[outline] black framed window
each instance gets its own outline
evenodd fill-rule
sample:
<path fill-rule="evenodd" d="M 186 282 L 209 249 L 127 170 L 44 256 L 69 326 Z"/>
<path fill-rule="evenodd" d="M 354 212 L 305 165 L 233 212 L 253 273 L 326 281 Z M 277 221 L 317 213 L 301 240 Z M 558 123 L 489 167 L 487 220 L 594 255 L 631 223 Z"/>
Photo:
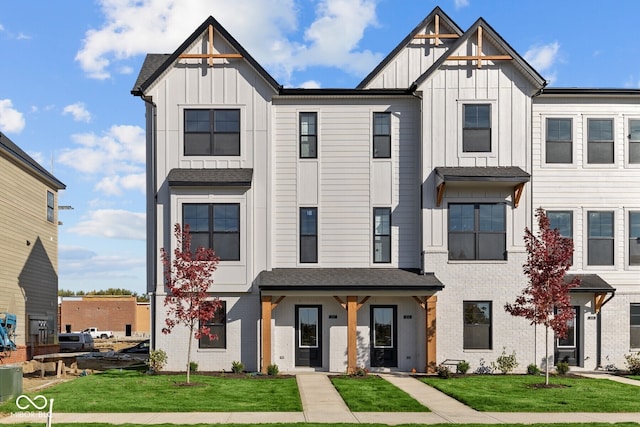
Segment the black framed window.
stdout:
<path fill-rule="evenodd" d="M 391 114 L 387 112 L 373 112 L 373 158 L 391 158 Z"/>
<path fill-rule="evenodd" d="M 491 104 L 465 104 L 463 107 L 464 122 L 463 131 L 463 152 L 491 152 Z"/>
<path fill-rule="evenodd" d="M 587 161 L 591 164 L 610 164 L 614 162 L 614 156 L 613 119 L 588 119 L 588 148 Z"/>
<path fill-rule="evenodd" d="M 214 204 L 183 204 L 183 226 L 189 225 L 192 239 L 191 244 L 191 249 L 194 254 L 198 247 L 212 248 L 221 261 L 240 261 L 240 205 L 232 203 L 218 203 Z"/>
<path fill-rule="evenodd" d="M 492 349 L 492 303 L 488 301 L 463 301 L 463 308 L 464 321 L 463 332 L 463 349 Z"/>
<path fill-rule="evenodd" d="M 184 114 L 184 156 L 240 156 L 240 109 L 185 109 Z"/>
<path fill-rule="evenodd" d="M 569 239 L 573 240 L 573 215 L 572 211 L 547 211 L 546 214 L 549 220 L 551 229 L 558 229 L 560 236 Z"/>
<path fill-rule="evenodd" d="M 300 263 L 318 263 L 318 233 L 317 228 L 318 222 L 317 211 L 317 207 L 304 207 L 300 209 Z"/>
<path fill-rule="evenodd" d="M 629 156 L 628 163 L 640 163 L 640 119 L 629 119 Z"/>
<path fill-rule="evenodd" d="M 629 265 L 640 265 L 640 211 L 635 211 L 633 212 L 629 212 Z"/>
<path fill-rule="evenodd" d="M 374 228 L 373 257 L 374 263 L 391 263 L 391 208 L 373 208 L 374 224 Z"/>
<path fill-rule="evenodd" d="M 199 348 L 207 348 L 226 349 L 226 326 L 227 322 L 226 315 L 226 301 L 220 301 L 221 304 L 216 311 L 214 316 L 210 321 L 205 324 L 210 330 L 212 334 L 216 335 L 217 339 L 211 339 L 207 336 L 204 336 L 199 339 Z"/>
<path fill-rule="evenodd" d="M 572 163 L 572 119 L 564 118 L 548 118 L 546 121 L 546 144 L 545 148 L 546 156 L 546 163 Z"/>
<path fill-rule="evenodd" d="M 506 212 L 504 203 L 495 204 L 449 204 L 448 223 L 449 260 L 506 260 Z"/>
<path fill-rule="evenodd" d="M 300 138 L 300 158 L 317 158 L 317 113 L 313 112 L 302 112 L 299 114 Z"/>
<path fill-rule="evenodd" d="M 630 306 L 630 348 L 636 349 L 640 348 L 640 303 L 631 303 Z"/>
<path fill-rule="evenodd" d="M 588 265 L 614 265 L 614 212 L 608 212 L 590 211 L 588 214 Z"/>
<path fill-rule="evenodd" d="M 48 221 L 53 223 L 54 221 L 55 207 L 55 197 L 53 192 L 47 191 L 47 219 Z"/>

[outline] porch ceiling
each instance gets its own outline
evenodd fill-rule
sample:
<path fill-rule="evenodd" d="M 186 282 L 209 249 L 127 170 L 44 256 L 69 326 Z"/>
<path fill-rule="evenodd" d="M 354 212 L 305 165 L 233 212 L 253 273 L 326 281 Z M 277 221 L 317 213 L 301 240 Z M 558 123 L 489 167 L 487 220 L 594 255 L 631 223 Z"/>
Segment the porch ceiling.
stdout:
<path fill-rule="evenodd" d="M 256 283 L 261 291 L 330 291 L 334 292 L 349 291 L 409 291 L 413 295 L 436 292 L 443 289 L 444 285 L 437 279 L 433 273 L 421 274 L 418 270 L 408 269 L 358 268 L 278 268 L 271 271 L 263 271 L 257 276 Z"/>

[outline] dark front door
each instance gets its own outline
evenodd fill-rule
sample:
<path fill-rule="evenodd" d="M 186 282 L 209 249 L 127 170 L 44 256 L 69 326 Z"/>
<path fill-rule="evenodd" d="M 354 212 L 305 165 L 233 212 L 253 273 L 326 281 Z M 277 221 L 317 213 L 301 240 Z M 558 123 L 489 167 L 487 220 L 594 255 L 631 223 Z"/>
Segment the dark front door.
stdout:
<path fill-rule="evenodd" d="M 322 327 L 321 323 L 322 313 L 321 306 L 296 306 L 296 339 L 295 366 L 322 367 L 322 344 L 321 335 Z"/>
<path fill-rule="evenodd" d="M 573 366 L 577 366 L 581 365 L 580 354 L 580 306 L 573 306 L 574 318 L 568 321 L 567 338 L 556 338 L 555 343 L 555 352 L 554 359 L 556 364 L 559 362 L 568 362 L 569 365 Z"/>
<path fill-rule="evenodd" d="M 397 343 L 396 306 L 371 306 L 371 367 L 397 367 Z"/>

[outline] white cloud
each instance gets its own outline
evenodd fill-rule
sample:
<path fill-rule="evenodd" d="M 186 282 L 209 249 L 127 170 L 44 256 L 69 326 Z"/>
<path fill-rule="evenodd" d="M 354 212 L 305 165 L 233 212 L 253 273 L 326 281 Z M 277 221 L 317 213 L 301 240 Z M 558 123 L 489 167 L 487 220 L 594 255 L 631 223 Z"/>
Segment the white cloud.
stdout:
<path fill-rule="evenodd" d="M 94 251 L 86 248 L 60 245 L 59 250 L 59 265 L 61 273 L 67 281 L 69 279 L 86 278 L 93 282 L 106 278 L 127 278 L 136 277 L 132 270 L 145 268 L 145 261 L 144 257 L 134 257 L 122 255 L 99 255 Z M 85 283 L 82 287 L 84 290 L 91 284 Z"/>
<path fill-rule="evenodd" d="M 550 69 L 557 62 L 560 49 L 560 44 L 556 41 L 545 45 L 531 47 L 524 55 L 525 60 L 534 68 L 539 72 L 544 72 Z"/>
<path fill-rule="evenodd" d="M 8 133 L 19 133 L 25 128 L 25 120 L 23 114 L 14 108 L 10 99 L 0 99 L 0 131 Z"/>
<path fill-rule="evenodd" d="M 313 65 L 338 67 L 350 72 L 360 74 L 369 70 L 382 58 L 382 54 L 358 49 L 358 45 L 366 28 L 376 24 L 375 9 L 377 0 L 319 0 L 316 4 L 316 19 L 308 28 L 304 29 L 305 43 L 296 43 L 288 37 L 298 31 L 297 8 L 294 0 L 245 0 L 241 2 L 231 2 L 223 0 L 156 0 L 124 1 L 99 0 L 106 20 L 101 27 L 86 32 L 82 47 L 77 53 L 76 58 L 83 70 L 92 78 L 107 79 L 115 69 L 126 73 L 130 72 L 128 66 L 113 65 L 139 54 L 172 52 L 211 14 L 264 66 L 270 69 L 276 78 L 289 79 L 292 72 Z"/>
<path fill-rule="evenodd" d="M 454 0 L 454 5 L 456 9 L 460 9 L 469 6 L 469 0 Z"/>
<path fill-rule="evenodd" d="M 91 116 L 90 112 L 86 109 L 85 104 L 81 102 L 78 102 L 73 104 L 67 105 L 63 110 L 63 115 L 72 114 L 74 121 L 81 121 L 89 123 L 91 120 Z"/>
<path fill-rule="evenodd" d="M 145 231 L 146 223 L 145 214 L 123 210 L 113 209 L 103 209 L 89 212 L 89 217 L 82 220 L 75 225 L 69 228 L 68 231 L 82 236 L 101 237 L 115 239 L 138 240 L 143 240 L 146 238 Z"/>
<path fill-rule="evenodd" d="M 301 88 L 312 89 L 320 88 L 321 86 L 322 85 L 318 82 L 314 80 L 304 81 L 300 86 Z"/>
<path fill-rule="evenodd" d="M 41 165 L 44 165 L 45 159 L 45 158 L 42 152 L 27 152 L 27 154 L 31 157 L 38 163 Z"/>
<path fill-rule="evenodd" d="M 58 157 L 59 162 L 85 174 L 92 175 L 101 175 L 105 176 L 95 187 L 109 195 L 119 195 L 124 190 L 140 190 L 144 192 L 145 140 L 145 130 L 138 126 L 122 125 L 114 125 L 106 132 L 100 136 L 94 133 L 74 134 L 72 138 L 78 147 L 64 150 Z"/>

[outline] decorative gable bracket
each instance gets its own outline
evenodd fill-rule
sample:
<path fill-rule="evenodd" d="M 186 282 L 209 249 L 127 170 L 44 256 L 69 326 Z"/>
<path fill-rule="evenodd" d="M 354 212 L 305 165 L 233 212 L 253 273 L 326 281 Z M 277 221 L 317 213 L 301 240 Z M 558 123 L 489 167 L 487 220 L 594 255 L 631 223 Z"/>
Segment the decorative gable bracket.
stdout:
<path fill-rule="evenodd" d="M 456 39 L 460 37 L 458 34 L 454 34 L 440 33 L 440 16 L 436 13 L 434 23 L 435 29 L 433 34 L 418 34 L 413 37 L 416 39 L 434 39 L 434 44 L 437 46 L 443 43 L 442 39 Z"/>
<path fill-rule="evenodd" d="M 207 59 L 208 66 L 213 67 L 214 63 L 214 59 L 222 58 L 226 59 L 239 58 L 243 58 L 242 54 L 235 53 L 231 53 L 219 54 L 214 53 L 214 30 L 213 25 L 209 25 L 208 30 L 208 53 L 196 54 L 183 54 L 179 55 L 179 59 L 192 59 L 194 58 Z"/>
<path fill-rule="evenodd" d="M 482 26 L 478 26 L 477 33 L 477 55 L 455 56 L 449 56 L 446 60 L 456 61 L 467 60 L 476 61 L 478 69 L 482 68 L 482 61 L 508 60 L 512 60 L 514 58 L 509 55 L 482 55 L 482 50 L 483 30 Z"/>

